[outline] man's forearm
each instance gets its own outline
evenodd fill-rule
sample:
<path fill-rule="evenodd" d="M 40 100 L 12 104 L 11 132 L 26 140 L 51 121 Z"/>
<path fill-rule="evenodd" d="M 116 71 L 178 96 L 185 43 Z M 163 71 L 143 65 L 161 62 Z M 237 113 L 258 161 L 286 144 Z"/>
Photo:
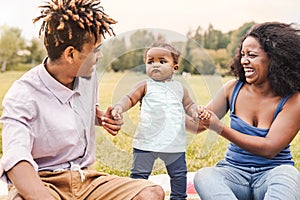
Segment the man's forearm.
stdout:
<path fill-rule="evenodd" d="M 54 199 L 49 192 L 40 179 L 38 175 L 34 169 L 31 164 L 26 161 L 20 161 L 20 162 L 16 164 L 13 168 L 8 171 L 7 174 L 9 178 L 12 182 L 22 197 L 27 200 L 28 199 L 32 200 L 37 199 L 51 199 L 55 200 Z"/>

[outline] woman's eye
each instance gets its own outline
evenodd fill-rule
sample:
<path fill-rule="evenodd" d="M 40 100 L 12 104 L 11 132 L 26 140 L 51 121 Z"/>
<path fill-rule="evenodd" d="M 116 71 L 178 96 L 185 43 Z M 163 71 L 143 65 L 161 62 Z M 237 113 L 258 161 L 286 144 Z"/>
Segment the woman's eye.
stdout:
<path fill-rule="evenodd" d="M 239 54 L 241 55 L 241 57 L 255 58 L 257 55 L 255 54 L 247 54 L 247 55 L 244 53 Z"/>
<path fill-rule="evenodd" d="M 251 54 L 247 55 L 251 58 L 253 58 L 257 56 L 254 54 Z"/>

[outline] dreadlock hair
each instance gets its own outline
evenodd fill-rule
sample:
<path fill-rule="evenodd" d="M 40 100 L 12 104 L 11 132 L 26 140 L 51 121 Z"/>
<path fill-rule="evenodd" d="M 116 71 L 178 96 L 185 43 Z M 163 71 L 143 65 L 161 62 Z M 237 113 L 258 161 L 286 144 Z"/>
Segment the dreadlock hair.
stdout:
<path fill-rule="evenodd" d="M 44 32 L 44 42 L 48 55 L 51 60 L 55 60 L 59 58 L 64 50 L 69 46 L 72 46 L 79 51 L 81 51 L 83 46 L 86 42 L 90 42 L 91 38 L 90 36 L 93 35 L 95 43 L 100 40 L 102 35 L 105 39 L 105 33 L 111 35 L 116 35 L 110 25 L 118 22 L 111 18 L 104 12 L 102 5 L 100 7 L 100 0 L 51 0 L 40 6 L 41 10 L 41 15 L 33 19 L 33 24 L 42 18 L 43 20 L 39 33 L 40 37 Z"/>
<path fill-rule="evenodd" d="M 300 91 L 300 26 L 294 23 L 288 24 L 277 22 L 268 22 L 254 25 L 242 39 L 231 64 L 231 72 L 241 81 L 246 82 L 246 79 L 243 67 L 241 63 L 241 54 L 242 44 L 245 39 L 250 36 L 255 38 L 259 43 L 261 47 L 267 54 L 270 60 L 268 79 L 269 79 L 272 90 L 279 96 L 284 96 L 295 93 Z"/>
<path fill-rule="evenodd" d="M 146 61 L 146 57 L 148 52 L 151 48 L 160 47 L 166 49 L 170 51 L 173 59 L 174 64 L 178 64 L 179 62 L 179 60 L 181 53 L 171 45 L 167 43 L 163 42 L 153 42 L 149 47 L 145 49 L 144 54 L 144 61 Z"/>

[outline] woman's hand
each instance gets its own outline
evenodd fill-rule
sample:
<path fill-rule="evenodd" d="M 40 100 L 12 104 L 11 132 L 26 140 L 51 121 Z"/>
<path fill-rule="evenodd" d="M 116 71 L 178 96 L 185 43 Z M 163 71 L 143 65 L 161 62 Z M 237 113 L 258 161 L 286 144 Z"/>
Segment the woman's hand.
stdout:
<path fill-rule="evenodd" d="M 206 120 L 210 119 L 211 115 L 209 110 L 205 107 L 201 105 L 197 106 L 197 117 L 201 120 Z"/>
<path fill-rule="evenodd" d="M 222 134 L 221 133 L 223 126 L 223 124 L 221 120 L 219 119 L 215 113 L 210 110 L 208 110 L 205 112 L 205 116 L 207 116 L 207 113 L 209 113 L 209 117 L 201 118 L 199 116 L 199 125 L 203 126 L 207 129 L 213 130 L 214 131 L 218 134 Z M 200 111 L 199 112 L 200 114 Z"/>
<path fill-rule="evenodd" d="M 96 109 L 96 116 L 100 125 L 101 126 L 108 132 L 112 135 L 114 136 L 118 134 L 118 132 L 123 124 L 123 120 L 122 118 L 118 119 L 113 119 L 111 112 L 113 108 L 113 106 L 109 106 L 105 112 L 104 114 L 97 106 Z"/>

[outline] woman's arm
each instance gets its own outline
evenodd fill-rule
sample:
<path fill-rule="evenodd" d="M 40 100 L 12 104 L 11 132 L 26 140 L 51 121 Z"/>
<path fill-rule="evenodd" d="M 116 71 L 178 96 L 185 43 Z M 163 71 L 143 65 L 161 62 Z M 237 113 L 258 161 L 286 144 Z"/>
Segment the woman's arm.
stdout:
<path fill-rule="evenodd" d="M 229 108 L 229 99 L 231 95 L 231 92 L 233 88 L 236 81 L 232 80 L 227 83 L 219 90 L 214 98 L 208 103 L 206 107 L 212 112 L 217 114 L 217 120 L 218 118 L 220 123 L 221 123 L 220 119 L 224 117 L 227 112 Z M 191 117 L 187 116 L 186 117 L 186 129 L 194 133 L 199 133 L 209 128 L 209 124 L 208 126 L 209 121 L 205 120 L 201 120 L 197 121 L 200 123 L 195 122 Z"/>
<path fill-rule="evenodd" d="M 268 134 L 264 137 L 253 136 L 241 133 L 225 125 L 220 121 L 220 117 L 224 113 L 218 104 L 221 100 L 215 99 L 207 106 L 213 112 L 210 120 L 204 121 L 200 121 L 199 123 L 209 129 L 213 130 L 241 148 L 242 148 L 256 155 L 271 159 L 279 153 L 283 149 L 292 141 L 299 131 L 300 127 L 300 93 L 297 93 L 288 99 L 283 108 L 271 125 Z M 229 94 L 227 91 L 227 98 L 229 103 L 228 94 Z"/>

